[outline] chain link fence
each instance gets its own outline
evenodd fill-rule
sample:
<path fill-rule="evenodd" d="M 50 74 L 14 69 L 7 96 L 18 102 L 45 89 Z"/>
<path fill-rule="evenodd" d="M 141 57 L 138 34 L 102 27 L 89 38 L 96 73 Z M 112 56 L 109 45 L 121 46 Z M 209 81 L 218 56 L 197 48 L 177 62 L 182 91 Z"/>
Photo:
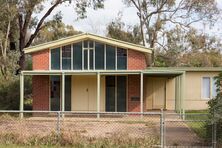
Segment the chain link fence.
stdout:
<path fill-rule="evenodd" d="M 43 111 L 26 111 L 22 112 L 16 111 L 0 111 L 0 144 L 17 144 L 33 146 L 34 145 L 56 145 L 69 146 L 86 147 L 90 146 L 101 147 L 174 147 L 216 147 L 216 134 L 215 124 L 208 120 L 208 114 L 187 114 L 181 115 L 176 113 L 162 112 L 149 112 L 139 113 L 123 112 L 119 113 L 115 112 L 77 112 Z"/>

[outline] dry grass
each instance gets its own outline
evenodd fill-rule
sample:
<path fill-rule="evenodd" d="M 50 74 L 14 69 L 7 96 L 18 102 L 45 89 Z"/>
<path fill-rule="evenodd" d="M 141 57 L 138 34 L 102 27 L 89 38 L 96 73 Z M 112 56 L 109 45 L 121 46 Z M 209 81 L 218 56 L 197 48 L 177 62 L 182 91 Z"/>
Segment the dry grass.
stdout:
<path fill-rule="evenodd" d="M 78 147 L 82 148 L 87 147 L 97 148 L 104 147 L 116 148 L 121 147 L 135 147 L 151 147 L 158 144 L 158 131 L 159 127 L 158 127 L 150 122 L 134 121 L 125 121 L 109 120 L 108 119 L 102 120 L 89 120 L 87 117 L 86 121 L 80 120 L 76 118 L 72 118 L 68 120 L 61 121 L 61 132 L 59 136 L 56 130 L 56 118 L 25 118 L 22 120 L 8 115 L 4 115 L 0 117 L 0 148 L 2 144 L 4 148 L 6 145 L 25 146 L 33 146 L 40 147 L 38 146 L 55 147 Z"/>
<path fill-rule="evenodd" d="M 13 133 L 10 133 L 0 134 L 0 144 L 3 145 L 7 145 L 28 146 L 40 146 L 71 147 L 99 147 L 97 148 L 104 147 L 114 147 L 112 148 L 121 147 L 134 147 L 134 148 L 138 147 L 142 147 L 146 148 L 147 147 L 151 147 L 158 144 L 158 139 L 153 137 L 135 138 L 130 138 L 126 135 L 117 134 L 110 137 L 104 138 L 96 138 L 81 136 L 81 134 L 77 133 L 69 133 L 65 132 L 67 133 L 61 133 L 60 137 L 55 133 L 51 133 L 48 135 L 43 136 L 37 135 L 33 135 L 30 137 L 26 137 L 26 138 L 21 135 Z"/>

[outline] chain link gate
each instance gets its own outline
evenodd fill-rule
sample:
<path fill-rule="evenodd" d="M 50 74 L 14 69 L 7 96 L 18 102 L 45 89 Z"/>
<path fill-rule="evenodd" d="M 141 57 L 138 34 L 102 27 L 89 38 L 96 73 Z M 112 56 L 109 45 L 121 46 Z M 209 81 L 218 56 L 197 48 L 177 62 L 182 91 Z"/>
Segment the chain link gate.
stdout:
<path fill-rule="evenodd" d="M 162 132 L 161 147 L 193 147 L 197 148 L 210 147 L 216 148 L 216 124 L 208 120 L 208 114 L 187 114 L 167 113 L 163 113 L 162 111 L 162 124 L 161 122 Z"/>

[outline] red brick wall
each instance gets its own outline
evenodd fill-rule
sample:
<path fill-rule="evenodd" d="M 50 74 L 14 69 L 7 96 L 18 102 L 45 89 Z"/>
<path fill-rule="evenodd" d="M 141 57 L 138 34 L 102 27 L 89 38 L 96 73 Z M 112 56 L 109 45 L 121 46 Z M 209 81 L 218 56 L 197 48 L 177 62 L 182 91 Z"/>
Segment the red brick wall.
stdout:
<path fill-rule="evenodd" d="M 41 75 L 37 76 L 33 76 L 32 81 L 33 84 L 32 85 L 33 103 L 33 110 L 49 110 L 49 76 L 46 76 Z"/>
<path fill-rule="evenodd" d="M 138 101 L 133 101 L 132 102 L 131 97 L 139 97 L 140 99 L 140 75 L 129 75 L 128 78 L 128 111 L 131 112 L 140 112 L 140 100 Z M 147 110 L 146 109 L 146 103 L 143 99 L 143 111 Z"/>
<path fill-rule="evenodd" d="M 33 70 L 49 70 L 49 50 L 47 49 L 45 50 L 39 51 L 32 54 L 32 64 Z"/>
<path fill-rule="evenodd" d="M 145 53 L 136 51 L 134 50 L 128 50 L 128 70 L 142 70 L 146 69 L 147 65 L 146 62 Z"/>

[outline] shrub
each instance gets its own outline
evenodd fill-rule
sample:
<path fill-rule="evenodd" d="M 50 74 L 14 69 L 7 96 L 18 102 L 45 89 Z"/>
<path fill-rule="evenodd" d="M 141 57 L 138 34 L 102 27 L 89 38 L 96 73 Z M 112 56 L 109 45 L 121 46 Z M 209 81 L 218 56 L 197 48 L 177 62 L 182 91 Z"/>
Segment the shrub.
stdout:
<path fill-rule="evenodd" d="M 208 102 L 209 108 L 210 118 L 210 122 L 215 123 L 216 123 L 217 127 L 216 126 L 217 130 L 217 137 L 219 141 L 222 141 L 222 86 L 221 88 L 222 84 L 222 72 L 217 76 L 215 77 L 216 81 L 216 84 L 215 82 L 217 89 L 216 91 L 217 93 L 216 97 L 212 99 Z M 209 134 L 212 135 L 212 126 L 209 126 L 208 129 Z"/>

